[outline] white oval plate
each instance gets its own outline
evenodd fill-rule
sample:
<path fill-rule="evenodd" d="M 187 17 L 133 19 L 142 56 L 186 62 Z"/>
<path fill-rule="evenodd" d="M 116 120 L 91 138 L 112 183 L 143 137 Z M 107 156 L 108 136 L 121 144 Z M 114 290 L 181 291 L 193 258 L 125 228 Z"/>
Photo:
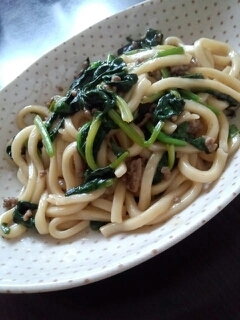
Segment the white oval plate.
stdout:
<path fill-rule="evenodd" d="M 160 227 L 147 227 L 143 230 L 126 234 L 120 234 L 106 239 L 99 233 L 88 230 L 70 239 L 62 241 L 56 240 L 29 232 L 19 239 L 11 240 L 0 239 L 0 250 L 1 254 L 0 269 L 0 292 L 36 292 L 56 290 L 84 285 L 116 274 L 134 266 L 162 252 L 190 234 L 215 215 L 235 197 L 240 191 L 239 175 L 240 171 L 240 152 L 239 150 L 229 162 L 227 167 L 221 178 L 215 183 L 213 188 L 203 193 L 192 205 Z M 89 56 L 92 60 L 105 58 L 107 53 L 114 53 L 120 47 L 126 43 L 125 39 L 129 34 L 136 38 L 142 36 L 148 27 L 160 29 L 165 36 L 174 35 L 181 37 L 188 44 L 201 37 L 212 37 L 230 43 L 235 49 L 239 50 L 240 46 L 239 32 L 240 28 L 240 7 L 237 0 L 228 0 L 216 1 L 202 0 L 200 7 L 198 1 L 182 0 L 177 1 L 163 0 L 145 2 L 104 20 L 67 41 L 44 56 L 0 92 L 0 125 L 2 136 L 0 141 L 1 159 L 0 165 L 1 197 L 17 195 L 20 187 L 16 179 L 15 172 L 6 162 L 4 153 L 6 142 L 16 132 L 15 115 L 20 108 L 31 103 L 46 103 L 52 95 L 57 93 L 57 86 L 67 88 L 70 84 L 85 58 Z"/>

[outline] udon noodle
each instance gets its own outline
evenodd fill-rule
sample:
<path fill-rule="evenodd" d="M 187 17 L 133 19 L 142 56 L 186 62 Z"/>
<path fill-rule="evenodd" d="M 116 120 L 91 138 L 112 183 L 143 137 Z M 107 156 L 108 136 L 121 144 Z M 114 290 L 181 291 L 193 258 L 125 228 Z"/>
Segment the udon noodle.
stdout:
<path fill-rule="evenodd" d="M 126 65 L 128 74 L 135 74 L 135 82 L 130 89 L 125 92 L 102 83 L 98 86 L 104 93 L 114 92 L 121 103 L 125 102 L 126 114 L 114 106 L 113 111 L 108 111 L 108 119 L 116 122 L 121 120 L 121 124 L 109 128 L 94 155 L 88 152 L 97 148 L 90 136 L 90 130 L 95 130 L 94 137 L 98 136 L 101 124 L 96 115 L 100 110 L 84 107 L 69 115 L 62 116 L 53 140 L 45 140 L 47 134 L 46 124 L 54 112 L 49 106 L 32 105 L 24 107 L 17 115 L 18 132 L 11 144 L 11 158 L 18 168 L 17 176 L 23 187 L 17 199 L 5 199 L 6 212 L 1 215 L 1 225 L 0 232 L 3 237 L 14 238 L 23 234 L 31 222 L 39 234 L 50 234 L 53 238 L 63 239 L 71 236 L 90 226 L 92 222 L 100 221 L 101 225 L 99 229 L 103 235 L 107 237 L 117 233 L 136 230 L 147 225 L 160 224 L 180 212 L 194 201 L 204 189 L 221 176 L 228 158 L 240 147 L 239 131 L 232 139 L 229 135 L 230 126 L 228 117 L 233 104 L 226 98 L 231 98 L 235 105 L 240 101 L 240 57 L 229 45 L 216 40 L 201 38 L 192 45 L 186 45 L 177 37 L 169 37 L 160 45 L 123 53 L 120 57 Z M 153 123 L 152 118 L 159 99 L 170 93 L 184 102 L 183 109 L 177 114 L 173 114 L 166 119 Z M 98 172 L 100 168 L 108 168 L 108 172 L 112 172 L 110 178 L 96 176 L 95 182 L 103 184 L 78 193 L 78 187 L 94 181 L 86 181 L 86 171 Z M 202 150 L 187 140 L 175 134 L 182 124 L 189 124 L 191 137 L 204 143 Z M 79 132 L 86 124 L 90 125 L 84 145 L 86 154 L 79 152 L 78 143 Z M 21 213 L 21 222 L 14 220 L 14 213 L 19 202 L 26 206 Z M 29 124 L 26 119 L 31 114 L 36 114 L 35 120 Z M 122 150 L 120 155 L 113 151 L 113 143 Z M 72 96 L 76 95 L 76 90 L 72 88 Z M 133 139 L 128 130 L 136 134 Z M 169 53 L 176 48 L 182 48 L 178 51 Z M 159 136 L 169 139 L 164 142 Z M 122 80 L 115 77 L 114 82 Z"/>

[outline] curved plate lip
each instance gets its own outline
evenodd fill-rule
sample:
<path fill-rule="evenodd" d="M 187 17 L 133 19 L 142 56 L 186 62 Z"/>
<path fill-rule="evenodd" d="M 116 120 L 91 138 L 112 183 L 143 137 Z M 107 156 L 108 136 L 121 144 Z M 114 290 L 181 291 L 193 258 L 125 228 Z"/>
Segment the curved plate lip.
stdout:
<path fill-rule="evenodd" d="M 146 248 L 139 257 L 128 261 L 128 264 L 123 267 L 117 263 L 114 267 L 110 266 L 98 273 L 94 273 L 87 278 L 81 278 L 79 277 L 72 279 L 71 283 L 64 280 L 57 283 L 47 282 L 40 285 L 42 286 L 36 286 L 36 284 L 31 284 L 20 287 L 17 285 L 11 286 L 0 285 L 0 292 L 7 293 L 29 293 L 48 292 L 53 291 L 64 290 L 78 287 L 83 286 L 103 280 L 116 275 L 120 273 L 128 270 L 155 257 L 157 255 L 167 250 L 187 237 L 197 230 L 206 223 L 219 213 L 219 211 L 216 206 L 215 209 L 211 210 L 206 218 L 205 215 L 204 223 L 198 220 L 194 225 L 190 225 L 187 229 L 186 228 L 184 233 L 181 233 L 173 239 L 166 241 L 164 245 L 162 245 L 160 249 L 157 245 L 152 245 L 152 248 Z M 229 195 L 222 207 L 222 209 L 230 203 L 234 198 L 232 195 Z M 237 190 L 236 195 L 240 194 L 240 185 Z"/>
<path fill-rule="evenodd" d="M 240 192 L 240 184 L 232 188 L 232 192 L 225 194 L 224 200 L 221 201 L 221 207 L 217 206 L 212 206 L 211 208 L 204 217 L 204 222 L 200 219 L 193 219 L 193 222 L 185 226 L 182 232 L 180 229 L 173 238 L 168 238 L 163 244 L 159 242 L 153 243 L 150 244 L 141 249 L 141 254 L 130 259 L 124 259 L 126 260 L 123 264 L 118 262 L 110 264 L 102 270 L 97 272 L 90 272 L 88 277 L 82 277 L 78 275 L 74 278 L 73 276 L 70 283 L 68 279 L 59 280 L 56 284 L 51 281 L 47 281 L 43 283 L 32 283 L 21 285 L 17 284 L 4 284 L 0 282 L 0 292 L 22 293 L 31 292 L 43 292 L 59 290 L 71 288 L 84 285 L 98 281 L 117 274 L 121 272 L 129 269 L 161 253 L 185 238 L 199 228 L 213 217 L 236 197 Z M 92 28 L 96 30 L 100 26 L 107 21 L 113 21 L 116 16 L 122 16 L 127 14 L 133 10 L 141 10 L 141 8 L 147 9 L 154 4 L 160 3 L 160 1 L 146 1 L 138 4 L 112 16 L 99 22 L 89 29 L 83 31 L 65 42 L 64 45 L 68 45 L 73 41 L 80 38 L 81 36 Z M 25 71 L 9 84 L 0 90 L 0 99 L 3 92 L 10 89 L 18 83 L 28 71 Z M 54 56 L 54 52 L 62 48 L 63 44 L 61 44 L 46 54 Z M 44 58 L 42 57 L 33 64 L 27 69 L 30 70 Z"/>

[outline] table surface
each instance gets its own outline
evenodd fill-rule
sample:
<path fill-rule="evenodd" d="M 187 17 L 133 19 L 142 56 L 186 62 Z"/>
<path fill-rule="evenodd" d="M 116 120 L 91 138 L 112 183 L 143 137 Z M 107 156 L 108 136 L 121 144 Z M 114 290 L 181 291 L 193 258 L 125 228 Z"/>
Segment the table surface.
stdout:
<path fill-rule="evenodd" d="M 0 294 L 0 316 L 2 320 L 29 319 L 134 319 L 162 319 L 166 320 L 183 319 L 240 319 L 240 195 L 210 221 L 194 233 L 163 253 L 140 265 L 115 276 L 86 286 L 55 292 L 28 294 Z M 58 44 L 96 22 L 141 1 L 128 0 L 114 1 L 106 0 L 102 2 L 91 0 L 0 0 L 0 88 L 6 85 L 35 60 Z"/>

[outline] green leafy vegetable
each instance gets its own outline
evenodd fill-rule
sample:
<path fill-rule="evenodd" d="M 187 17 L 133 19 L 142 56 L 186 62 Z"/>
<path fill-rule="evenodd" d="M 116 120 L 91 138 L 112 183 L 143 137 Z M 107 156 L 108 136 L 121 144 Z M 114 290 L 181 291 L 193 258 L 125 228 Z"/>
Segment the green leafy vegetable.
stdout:
<path fill-rule="evenodd" d="M 90 121 L 86 123 L 79 129 L 77 137 L 77 149 L 79 153 L 85 161 L 85 151 L 86 141 L 88 134 L 91 123 Z"/>
<path fill-rule="evenodd" d="M 110 179 L 115 178 L 114 169 L 113 167 L 107 166 L 108 167 L 99 168 L 93 171 L 88 169 L 85 173 L 85 182 L 94 181 L 92 180 L 99 179 Z"/>
<path fill-rule="evenodd" d="M 36 209 L 37 211 L 38 206 L 37 204 L 26 201 L 19 201 L 16 206 L 13 213 L 13 222 L 24 225 L 26 228 L 35 229 L 35 219 L 34 217 Z M 32 216 L 25 220 L 24 217 L 24 216 L 29 209 L 33 214 Z"/>
<path fill-rule="evenodd" d="M 88 110 L 89 110 L 93 113 L 97 111 L 101 111 L 105 113 L 110 109 L 115 107 L 116 103 L 115 99 L 115 95 L 113 92 L 109 92 L 101 88 L 97 88 L 86 92 L 82 92 L 81 96 L 82 102 L 83 107 Z"/>
<path fill-rule="evenodd" d="M 124 120 L 129 122 L 133 120 L 132 114 L 124 100 L 117 94 L 115 90 L 119 90 L 126 93 L 137 81 L 138 77 L 134 74 L 129 74 L 125 63 L 122 58 L 109 55 L 107 60 L 102 62 L 98 61 L 90 65 L 89 58 L 86 63 L 88 66 L 73 82 L 65 97 L 59 99 L 51 105 L 51 110 L 60 117 L 73 114 L 81 109 L 85 109 L 89 110 L 93 113 L 97 113 L 92 122 L 85 124 L 79 131 L 77 138 L 77 148 L 79 153 L 86 161 L 88 166 L 93 170 L 97 168 L 96 159 L 98 151 L 105 136 L 111 128 L 106 124 L 107 112 L 111 109 L 118 107 Z"/>
<path fill-rule="evenodd" d="M 184 51 L 183 47 L 174 47 L 173 45 L 173 47 L 166 49 L 158 51 L 156 54 L 150 57 L 143 61 L 142 61 L 131 68 L 130 70 L 134 70 L 137 67 L 143 64 L 147 61 L 153 60 L 158 58 L 162 58 L 167 56 L 179 54 L 183 54 L 184 52 Z"/>
<path fill-rule="evenodd" d="M 52 143 L 52 142 L 46 127 L 45 126 L 42 120 L 38 114 L 34 119 L 34 123 L 38 129 L 42 137 L 42 141 L 44 146 L 45 146 L 46 151 L 49 156 L 49 157 L 53 157 L 55 153 L 53 144 Z"/>
<path fill-rule="evenodd" d="M 161 68 L 160 72 L 161 70 L 161 74 L 163 78 L 167 78 L 171 76 L 169 69 L 166 67 L 162 67 L 164 68 Z"/>
<path fill-rule="evenodd" d="M 228 139 L 232 139 L 236 136 L 240 134 L 240 131 L 235 124 L 231 124 L 229 127 L 229 132 Z"/>
<path fill-rule="evenodd" d="M 44 124 L 49 134 L 51 141 L 55 141 L 54 140 L 56 137 L 60 128 L 62 128 L 62 127 L 64 123 L 64 117 L 59 117 L 59 115 L 55 113 L 51 113 L 53 114 L 44 122 Z"/>
<path fill-rule="evenodd" d="M 62 117 L 66 116 L 71 115 L 82 109 L 81 102 L 81 101 L 78 96 L 80 91 L 76 90 L 69 90 L 66 94 L 66 95 L 62 97 L 58 96 L 53 97 L 53 100 L 50 105 L 50 111 L 54 112 L 55 113 Z"/>
<path fill-rule="evenodd" d="M 6 151 L 7 155 L 12 159 L 12 144 L 8 145 L 7 144 Z"/>
<path fill-rule="evenodd" d="M 93 126 L 92 127 L 92 122 L 90 121 L 83 125 L 80 129 L 77 136 L 77 149 L 79 153 L 83 158 L 86 162 L 86 151 L 85 146 L 86 148 L 87 137 L 89 142 L 88 147 L 89 148 L 87 152 L 91 152 L 91 156 L 90 157 L 93 157 L 92 161 L 96 162 L 97 155 L 103 141 L 110 130 L 118 128 L 115 123 L 112 122 L 106 114 L 103 118 L 100 113 L 99 118 L 101 121 L 101 125 L 97 121 L 96 126 L 100 125 L 99 126 L 99 127 L 96 135 L 96 130 L 95 132 L 90 133 L 90 128 L 95 130 L 98 128 Z M 95 136 L 94 140 L 90 142 L 90 135 L 92 138 L 94 134 Z M 93 142 L 92 148 L 91 145 L 92 142 Z M 89 154 L 88 156 L 88 161 L 89 161 Z"/>
<path fill-rule="evenodd" d="M 168 135 L 161 131 L 158 133 L 157 140 L 165 144 L 172 144 L 176 146 L 186 146 L 187 144 L 188 143 L 184 140 L 177 138 L 171 137 L 173 136 Z M 148 122 L 146 125 L 147 129 L 151 132 L 153 131 L 154 127 L 152 123 Z"/>
<path fill-rule="evenodd" d="M 99 231 L 100 228 L 108 223 L 109 222 L 97 221 L 90 221 L 90 228 L 94 231 Z"/>
<path fill-rule="evenodd" d="M 190 133 L 190 126 L 189 122 L 188 122 L 184 121 L 186 122 L 181 123 L 173 133 L 171 136 L 174 138 L 181 139 L 179 140 L 184 140 L 194 146 L 198 149 L 207 152 L 205 153 L 209 153 L 209 151 L 206 145 L 206 141 L 204 137 L 193 137 L 195 136 Z"/>
<path fill-rule="evenodd" d="M 123 98 L 119 97 L 121 96 L 117 96 L 115 97 L 116 101 L 116 105 L 117 105 L 119 109 L 121 114 L 122 120 L 128 122 L 128 123 L 133 121 L 133 116 L 130 110 L 128 105 Z"/>
<path fill-rule="evenodd" d="M 163 121 L 158 121 L 153 130 L 152 133 L 151 137 L 147 140 L 146 140 L 141 136 L 128 124 L 121 119 L 121 118 L 114 110 L 110 110 L 108 113 L 109 117 L 122 129 L 129 138 L 139 145 L 146 148 L 153 144 L 157 137 L 163 125 Z"/>
<path fill-rule="evenodd" d="M 119 146 L 114 139 L 111 139 L 110 141 L 111 147 L 113 152 L 116 156 L 118 158 L 125 154 L 126 152 L 128 155 L 129 151 L 126 150 Z"/>
<path fill-rule="evenodd" d="M 97 169 L 97 165 L 94 158 L 93 149 L 95 138 L 97 136 L 98 130 L 101 125 L 101 121 L 100 116 L 98 116 L 91 122 L 86 139 L 85 150 L 85 156 L 87 164 L 92 170 Z"/>
<path fill-rule="evenodd" d="M 149 28 L 144 36 L 140 39 L 134 40 L 130 37 L 127 37 L 128 44 L 118 50 L 118 55 L 120 55 L 124 53 L 135 52 L 135 50 L 146 48 L 150 48 L 154 46 L 162 44 L 163 38 L 163 36 L 161 32 L 160 31 Z"/>
<path fill-rule="evenodd" d="M 196 79 L 204 79 L 204 76 L 200 73 L 187 73 L 183 75 L 181 75 L 181 78 Z"/>
<path fill-rule="evenodd" d="M 166 93 L 162 91 L 160 92 L 160 91 L 153 94 L 147 96 L 143 96 L 142 101 L 141 99 L 141 104 L 151 103 L 159 100 L 159 98 L 163 96 Z"/>
<path fill-rule="evenodd" d="M 179 92 L 181 94 L 182 98 L 192 100 L 201 104 L 205 106 L 213 112 L 214 114 L 219 115 L 220 113 L 220 111 L 215 107 L 205 103 L 202 103 L 200 97 L 196 94 L 188 90 L 180 89 Z"/>
<path fill-rule="evenodd" d="M 84 108 L 90 110 L 95 109 L 102 110 L 113 107 L 116 105 L 115 91 L 126 92 L 138 81 L 138 75 L 128 73 L 126 64 L 121 57 L 112 57 L 102 62 L 100 61 L 95 62 L 78 75 L 80 76 L 75 79 L 64 97 L 56 97 L 50 105 L 50 110 L 55 113 L 61 116 L 71 115 Z M 88 65 L 90 63 L 88 58 L 87 63 Z"/>
<path fill-rule="evenodd" d="M 11 230 L 10 227 L 8 227 L 7 223 L 3 223 L 1 224 L 1 228 L 3 232 L 3 233 L 7 235 L 8 233 L 9 235 Z"/>
<path fill-rule="evenodd" d="M 182 114 L 183 109 L 185 104 L 184 100 L 180 97 L 180 98 L 171 92 L 169 92 L 160 98 L 156 107 L 153 113 L 153 122 L 155 123 L 160 120 L 164 120 L 171 119 L 171 117 Z"/>
<path fill-rule="evenodd" d="M 103 179 L 96 178 L 94 179 L 89 181 L 82 184 L 82 185 L 69 189 L 65 194 L 65 196 L 70 196 L 76 194 L 90 193 L 96 190 L 109 187 L 109 186 L 113 185 L 114 181 L 114 179 L 107 179 L 101 178 Z"/>
<path fill-rule="evenodd" d="M 219 115 L 221 111 L 220 111 L 215 107 L 205 103 L 202 103 L 199 97 L 196 93 L 204 92 L 212 95 L 216 98 L 223 101 L 227 102 L 229 105 L 229 107 L 237 107 L 239 106 L 239 102 L 235 99 L 229 95 L 219 92 L 221 91 L 206 88 L 205 89 L 197 90 L 195 90 L 195 93 L 191 92 L 191 91 L 180 89 L 179 91 L 182 97 L 186 99 L 190 99 L 199 103 L 206 106 L 207 107 L 213 112 L 217 115 Z"/>
<path fill-rule="evenodd" d="M 152 184 L 154 185 L 160 182 L 161 181 L 162 181 L 164 175 L 163 175 L 162 171 L 163 167 L 167 167 L 168 165 L 168 154 L 169 153 L 165 152 L 162 157 L 158 164 L 153 180 L 153 183 Z"/>
<path fill-rule="evenodd" d="M 84 72 L 79 78 L 74 81 L 70 89 L 70 90 L 77 89 L 81 89 L 81 91 L 87 92 L 94 89 L 99 85 L 104 83 L 110 86 L 114 86 L 120 91 L 126 92 L 136 83 L 138 78 L 136 74 L 129 74 L 127 68 L 126 64 L 121 57 L 117 57 L 113 59 L 108 59 L 102 62 L 98 62 L 97 64 L 92 65 L 87 69 Z"/>
<path fill-rule="evenodd" d="M 174 144 L 167 144 L 168 160 L 168 166 L 170 170 L 173 168 L 175 161 L 175 148 Z"/>
<path fill-rule="evenodd" d="M 224 101 L 226 101 L 229 105 L 230 106 L 236 107 L 239 106 L 239 102 L 235 99 L 229 95 L 227 94 L 221 93 L 220 91 L 211 89 L 206 89 L 205 92 L 206 92 L 213 95 L 214 96 L 218 99 Z"/>
<path fill-rule="evenodd" d="M 76 187 L 68 190 L 65 195 L 67 196 L 75 194 L 79 194 L 84 193 L 91 192 L 101 188 L 106 188 L 110 186 L 114 183 L 114 179 L 116 178 L 115 173 L 115 169 L 128 157 L 129 153 L 129 152 L 124 150 L 118 146 L 117 145 L 116 143 L 112 141 L 112 145 L 114 153 L 117 155 L 117 159 L 107 166 L 106 167 L 98 168 L 94 169 L 96 170 L 87 169 L 85 172 L 85 179 L 84 183 L 79 186 Z"/>
<path fill-rule="evenodd" d="M 184 51 L 183 47 L 173 47 L 168 49 L 167 49 L 157 52 L 152 59 L 157 58 L 163 57 L 171 55 L 182 54 L 184 53 Z"/>

